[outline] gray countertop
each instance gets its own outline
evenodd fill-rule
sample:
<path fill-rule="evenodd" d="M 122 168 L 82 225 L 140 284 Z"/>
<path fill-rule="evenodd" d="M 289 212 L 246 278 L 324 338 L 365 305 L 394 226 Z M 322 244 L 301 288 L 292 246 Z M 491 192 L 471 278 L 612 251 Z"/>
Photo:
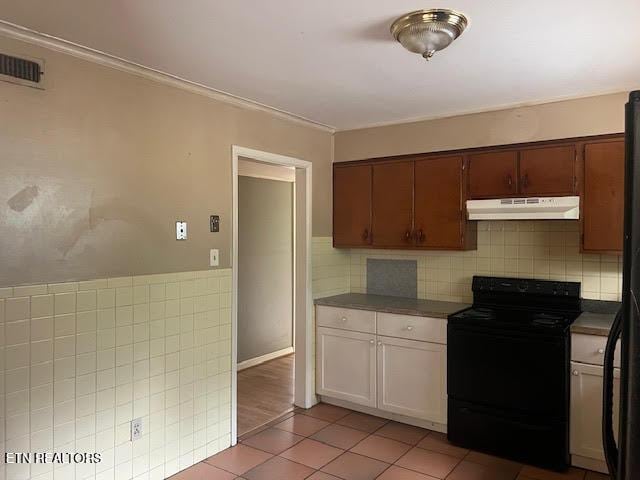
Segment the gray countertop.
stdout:
<path fill-rule="evenodd" d="M 314 304 L 318 305 L 374 311 L 390 313 L 441 318 L 446 318 L 451 314 L 469 307 L 469 304 L 451 302 L 387 296 L 351 293 L 316 299 Z"/>
<path fill-rule="evenodd" d="M 451 314 L 471 306 L 468 304 L 442 301 L 376 295 L 351 293 L 316 299 L 314 304 L 319 305 L 410 315 L 425 316 L 439 318 L 446 318 Z M 591 335 L 608 336 L 617 311 L 620 306 L 620 302 L 589 301 L 585 300 L 582 307 L 584 311 L 571 326 L 571 332 Z"/>
<path fill-rule="evenodd" d="M 582 306 L 583 312 L 571 326 L 571 332 L 591 335 L 608 336 L 615 317 L 616 313 L 620 306 L 620 302 L 598 301 L 594 301 L 584 300 Z"/>

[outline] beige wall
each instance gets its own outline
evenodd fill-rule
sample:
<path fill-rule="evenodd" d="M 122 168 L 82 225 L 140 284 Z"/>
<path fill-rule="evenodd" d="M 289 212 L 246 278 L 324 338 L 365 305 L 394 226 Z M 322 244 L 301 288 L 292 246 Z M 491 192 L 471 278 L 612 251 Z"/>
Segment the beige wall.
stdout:
<path fill-rule="evenodd" d="M 0 50 L 46 59 L 46 91 L 0 82 L 0 233 L 0 286 L 191 270 L 208 268 L 208 248 L 217 247 L 221 252 L 221 267 L 230 267 L 231 223 L 231 144 L 312 160 L 314 185 L 313 235 L 331 235 L 331 186 L 332 134 L 279 118 L 268 113 L 245 109 L 21 42 L 0 38 Z M 189 240 L 182 242 L 175 241 L 175 220 L 188 221 Z M 211 214 L 221 215 L 221 233 L 210 233 L 208 219 Z"/>
<path fill-rule="evenodd" d="M 620 132 L 624 131 L 624 107 L 627 97 L 625 93 L 615 94 L 523 107 L 412 123 L 338 132 L 335 136 L 335 161 L 345 161 L 376 157 L 505 144 Z"/>

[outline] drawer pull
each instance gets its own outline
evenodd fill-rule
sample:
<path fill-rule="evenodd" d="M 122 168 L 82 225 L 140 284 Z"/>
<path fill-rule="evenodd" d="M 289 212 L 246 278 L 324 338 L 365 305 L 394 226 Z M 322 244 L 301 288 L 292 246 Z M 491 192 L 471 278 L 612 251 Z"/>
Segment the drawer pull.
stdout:
<path fill-rule="evenodd" d="M 579 374 L 578 370 L 573 370 L 572 373 L 573 376 L 579 376 Z"/>
<path fill-rule="evenodd" d="M 372 338 L 369 342 L 369 343 L 373 345 L 375 342 Z"/>
<path fill-rule="evenodd" d="M 381 340 L 380 342 L 379 340 L 377 343 L 378 346 L 381 346 L 382 344 Z"/>
<path fill-rule="evenodd" d="M 342 317 L 341 320 L 344 324 L 345 323 L 347 322 L 347 318 L 346 317 Z"/>
<path fill-rule="evenodd" d="M 412 331 L 413 330 L 413 326 L 410 325 L 406 327 L 407 332 L 408 331 Z"/>
<path fill-rule="evenodd" d="M 605 352 L 606 351 L 602 348 L 599 348 L 597 351 L 598 354 L 604 354 Z"/>

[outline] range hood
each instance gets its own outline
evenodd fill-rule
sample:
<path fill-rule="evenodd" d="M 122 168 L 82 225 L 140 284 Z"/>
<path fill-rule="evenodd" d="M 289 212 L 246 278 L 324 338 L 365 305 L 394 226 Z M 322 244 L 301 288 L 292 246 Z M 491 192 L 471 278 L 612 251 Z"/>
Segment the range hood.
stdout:
<path fill-rule="evenodd" d="M 532 220 L 553 219 L 566 220 L 579 218 L 579 196 L 564 196 L 562 197 L 544 197 L 471 200 L 466 201 L 468 216 L 469 220 Z"/>

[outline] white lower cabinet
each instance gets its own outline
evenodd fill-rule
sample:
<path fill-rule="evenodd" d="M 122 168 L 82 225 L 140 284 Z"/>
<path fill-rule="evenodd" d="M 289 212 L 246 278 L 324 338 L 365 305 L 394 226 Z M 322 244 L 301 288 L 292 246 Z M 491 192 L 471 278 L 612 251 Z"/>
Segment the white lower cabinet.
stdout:
<path fill-rule="evenodd" d="M 377 404 L 378 408 L 395 413 L 440 423 L 446 423 L 446 345 L 388 337 L 379 336 L 377 342 Z"/>
<path fill-rule="evenodd" d="M 377 314 L 358 323 L 354 319 L 361 319 L 362 315 L 353 314 L 347 309 L 340 310 L 340 317 L 348 321 L 335 321 L 335 311 L 318 308 L 317 313 L 316 358 L 316 390 L 318 394 L 391 413 L 439 424 L 446 424 L 447 408 L 446 385 L 446 344 L 446 336 L 441 333 L 446 331 L 446 320 L 400 315 Z M 359 328 L 367 331 L 354 331 Z M 388 336 L 390 332 L 397 336 Z"/>
<path fill-rule="evenodd" d="M 596 460 L 604 461 L 604 454 L 602 440 L 602 405 L 603 383 L 603 366 L 571 362 L 571 434 L 570 438 L 571 454 Z M 620 369 L 614 368 L 614 427 L 618 424 Z M 617 437 L 617 428 L 614 429 Z"/>
<path fill-rule="evenodd" d="M 376 336 L 372 334 L 322 327 L 318 327 L 316 340 L 317 356 L 317 393 L 335 398 L 370 407 L 376 407 Z"/>

